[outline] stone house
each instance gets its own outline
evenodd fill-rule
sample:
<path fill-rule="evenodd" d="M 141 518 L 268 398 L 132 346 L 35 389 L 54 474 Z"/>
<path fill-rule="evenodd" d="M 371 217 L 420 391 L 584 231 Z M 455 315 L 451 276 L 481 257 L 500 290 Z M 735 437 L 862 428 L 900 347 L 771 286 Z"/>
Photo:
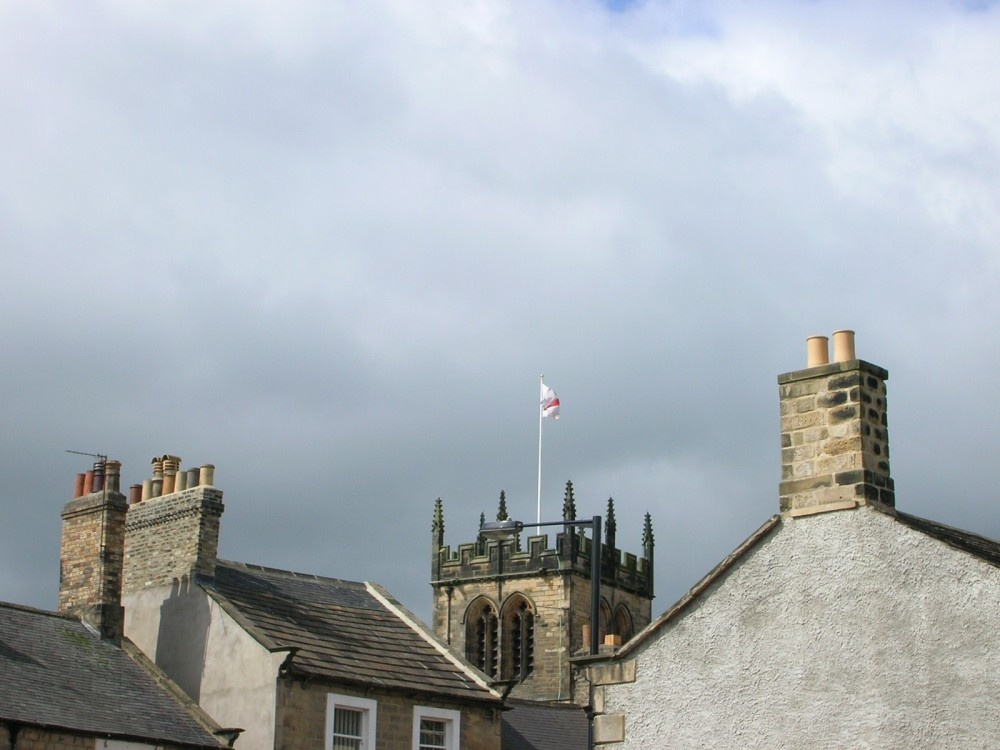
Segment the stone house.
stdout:
<path fill-rule="evenodd" d="M 889 463 L 885 370 L 855 357 L 852 332 L 834 334 L 834 363 L 828 363 L 825 337 L 811 341 L 808 368 L 779 376 L 782 460 L 779 510 L 682 598 L 623 648 L 589 666 L 596 743 L 618 747 L 827 748 L 1000 747 L 1000 543 L 897 510 Z"/>
<path fill-rule="evenodd" d="M 169 750 L 221 750 L 231 746 L 240 732 L 221 728 L 170 681 L 135 645 L 121 635 L 121 607 L 115 603 L 119 594 L 120 576 L 112 572 L 122 555 L 111 551 L 122 538 L 123 527 L 87 522 L 106 515 L 108 507 L 125 508 L 125 498 L 114 491 L 102 491 L 71 501 L 64 513 L 65 531 L 64 548 L 75 550 L 78 559 L 89 558 L 88 563 L 65 569 L 58 613 L 0 602 L 0 747 L 18 750 L 135 750 L 142 748 Z"/>
<path fill-rule="evenodd" d="M 416 618 L 379 586 L 261 567 L 216 559 L 224 494 L 214 486 L 214 466 L 183 473 L 175 456 L 153 460 L 153 479 L 131 489 L 131 502 L 115 506 L 99 523 L 123 529 L 122 594 L 124 633 L 207 713 L 225 725 L 241 727 L 240 749 L 338 750 L 342 748 L 499 750 L 501 697 L 476 670 L 450 653 Z M 88 562 L 74 559 L 64 533 L 63 576 Z"/>

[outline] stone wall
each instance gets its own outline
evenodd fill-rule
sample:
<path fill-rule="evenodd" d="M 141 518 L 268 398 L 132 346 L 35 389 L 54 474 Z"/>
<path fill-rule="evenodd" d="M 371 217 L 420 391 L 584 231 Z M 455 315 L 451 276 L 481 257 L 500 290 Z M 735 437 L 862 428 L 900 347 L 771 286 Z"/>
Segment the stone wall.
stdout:
<path fill-rule="evenodd" d="M 543 571 L 533 575 L 498 579 L 485 577 L 478 580 L 468 580 L 450 587 L 434 587 L 434 628 L 439 637 L 448 642 L 454 652 L 464 657 L 467 653 L 468 624 L 466 618 L 470 605 L 480 597 L 487 597 L 501 613 L 512 596 L 522 595 L 532 604 L 535 612 L 534 631 L 534 672 L 512 690 L 512 697 L 533 700 L 567 701 L 575 697 L 574 675 L 569 659 L 589 647 L 583 636 L 583 626 L 591 621 L 591 578 L 575 571 L 554 572 Z M 635 633 L 651 622 L 651 598 L 617 588 L 609 582 L 602 582 L 602 599 L 612 611 L 617 604 L 624 604 L 630 609 Z"/>
<path fill-rule="evenodd" d="M 464 706 L 415 696 L 403 696 L 395 693 L 358 690 L 344 686 L 280 680 L 278 691 L 278 716 L 275 746 L 287 750 L 315 750 L 325 747 L 327 696 L 332 693 L 376 701 L 376 746 L 381 750 L 413 750 L 414 707 L 429 706 L 460 711 L 461 749 L 466 750 L 500 750 L 500 724 L 499 711 L 493 707 Z"/>
<path fill-rule="evenodd" d="M 22 726 L 17 729 L 15 743 L 11 745 L 11 730 L 7 725 L 0 723 L 0 748 L 12 750 L 102 750 L 106 747 L 126 745 L 130 747 L 144 747 L 159 750 L 190 750 L 179 746 L 153 743 L 132 742 L 128 743 L 117 742 L 93 735 L 62 732 L 35 727 Z"/>
<path fill-rule="evenodd" d="M 78 735 L 53 731 L 32 727 L 21 727 L 16 734 L 16 740 L 11 750 L 93 750 L 97 744 L 94 736 Z M 10 748 L 10 734 L 8 728 L 0 725 L 0 747 Z"/>

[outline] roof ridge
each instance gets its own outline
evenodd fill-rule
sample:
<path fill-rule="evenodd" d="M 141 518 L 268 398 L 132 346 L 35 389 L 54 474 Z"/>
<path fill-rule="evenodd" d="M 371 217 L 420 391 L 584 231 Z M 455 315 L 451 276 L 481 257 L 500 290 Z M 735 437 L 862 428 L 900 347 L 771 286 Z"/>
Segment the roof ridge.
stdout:
<path fill-rule="evenodd" d="M 702 578 L 686 593 L 665 611 L 639 632 L 618 651 L 601 661 L 620 658 L 636 650 L 654 633 L 684 610 L 699 596 L 726 573 L 729 569 L 782 523 L 781 514 L 775 514 L 768 519 Z"/>
<path fill-rule="evenodd" d="M 350 584 L 359 588 L 363 588 L 366 584 L 360 581 L 356 581 L 310 573 L 306 573 L 256 564 L 237 561 L 223 560 L 219 559 L 216 566 L 221 565 L 255 571 L 276 574 L 299 579 L 332 582 L 344 584 Z"/>
<path fill-rule="evenodd" d="M 67 613 L 51 610 L 43 609 L 11 602 L 0 601 L 0 607 L 2 607 L 27 613 L 54 617 L 74 622 L 80 622 L 79 618 Z"/>
<path fill-rule="evenodd" d="M 439 640 L 426 630 L 406 608 L 389 598 L 377 584 L 365 582 L 365 586 L 370 594 L 386 608 L 407 625 L 438 652 L 459 669 L 478 685 L 487 691 L 493 696 L 499 699 L 501 695 L 489 685 L 483 676 L 466 663 L 461 660 Z"/>
<path fill-rule="evenodd" d="M 881 511 L 906 527 L 996 567 L 1000 567 L 1000 541 L 984 535 L 930 519 L 893 509 L 893 512 Z"/>

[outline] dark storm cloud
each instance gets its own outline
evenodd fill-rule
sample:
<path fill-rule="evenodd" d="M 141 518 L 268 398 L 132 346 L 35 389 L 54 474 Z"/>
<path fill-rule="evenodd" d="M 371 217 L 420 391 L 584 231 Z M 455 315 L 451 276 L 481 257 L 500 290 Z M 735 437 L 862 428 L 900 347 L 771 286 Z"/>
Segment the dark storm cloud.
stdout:
<path fill-rule="evenodd" d="M 901 508 L 997 537 L 989 473 L 997 350 L 979 342 L 995 338 L 1000 144 L 995 10 L 929 4 L 884 11 L 775 2 L 753 11 L 723 2 L 691 10 L 653 1 L 616 7 L 479 3 L 442 13 L 391 3 L 274 11 L 259 6 L 77 6 L 49 13 L 30 3 L 0 9 L 0 238 L 3 332 L 0 599 L 54 607 L 58 576 L 59 511 L 88 460 L 65 449 L 109 454 L 123 461 L 126 483 L 142 481 L 152 455 L 178 452 L 188 466 L 212 462 L 226 501 L 220 553 L 229 558 L 384 584 L 419 615 L 428 617 L 429 531 L 434 498 L 444 498 L 448 544 L 471 541 L 481 512 L 492 518 L 501 488 L 516 516 L 535 517 L 538 373 L 563 399 L 563 418 L 545 428 L 544 513 L 559 513 L 565 481 L 573 479 L 580 513 L 598 513 L 614 495 L 622 546 L 638 552 L 644 513 L 652 513 L 657 541 L 659 611 L 778 507 L 777 373 L 802 367 L 806 335 L 856 328 L 859 355 L 887 368 L 894 472 Z M 894 47 L 874 43 L 891 32 Z"/>

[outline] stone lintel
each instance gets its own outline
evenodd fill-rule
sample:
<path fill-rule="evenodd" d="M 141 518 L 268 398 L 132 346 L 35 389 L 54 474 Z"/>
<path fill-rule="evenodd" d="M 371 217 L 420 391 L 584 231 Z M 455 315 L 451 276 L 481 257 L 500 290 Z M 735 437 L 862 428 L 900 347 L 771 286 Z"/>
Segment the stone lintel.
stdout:
<path fill-rule="evenodd" d="M 636 678 L 636 664 L 634 659 L 622 662 L 611 662 L 588 667 L 586 671 L 587 679 L 594 685 L 620 684 L 634 682 Z"/>
<path fill-rule="evenodd" d="M 859 506 L 858 500 L 847 500 L 845 501 L 834 502 L 808 507 L 794 508 L 788 511 L 789 517 L 794 518 L 819 514 L 833 511 L 855 509 Z"/>

